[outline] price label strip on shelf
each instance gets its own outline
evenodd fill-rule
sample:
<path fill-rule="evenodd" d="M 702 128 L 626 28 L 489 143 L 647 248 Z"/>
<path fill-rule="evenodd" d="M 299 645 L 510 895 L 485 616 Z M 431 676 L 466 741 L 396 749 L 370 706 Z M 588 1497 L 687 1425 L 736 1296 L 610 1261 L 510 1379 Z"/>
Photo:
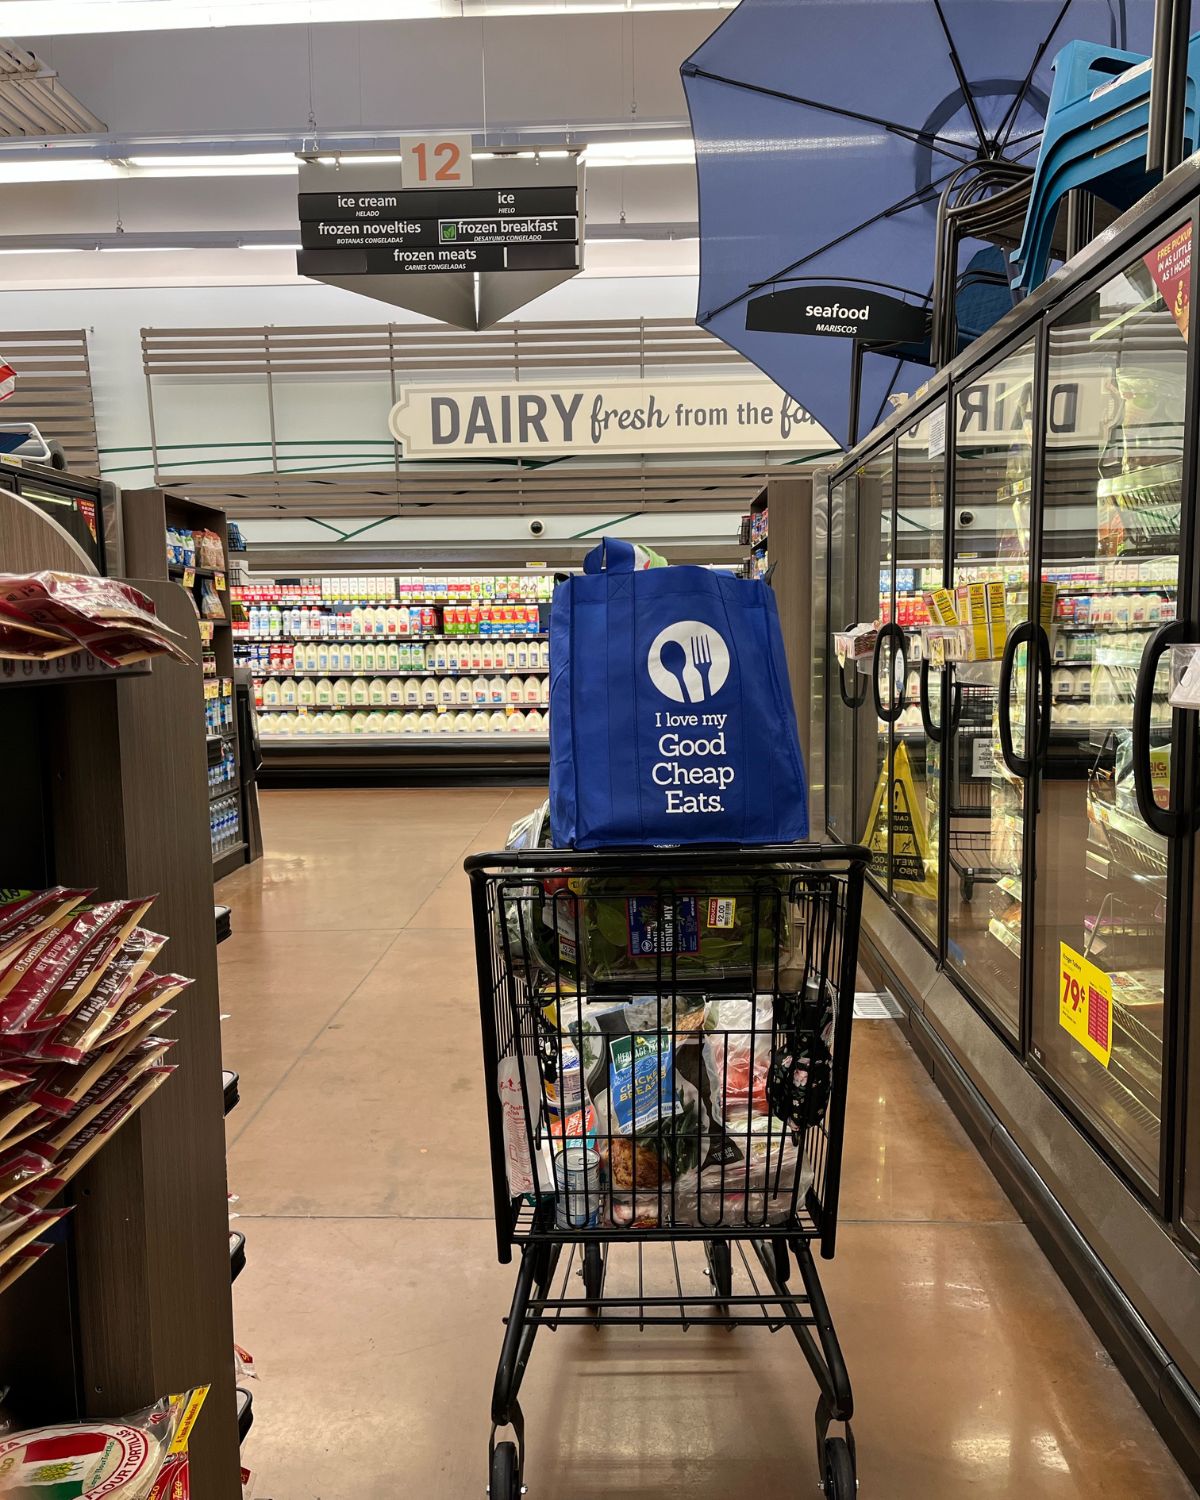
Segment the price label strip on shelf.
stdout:
<path fill-rule="evenodd" d="M 219 591 L 225 591 L 226 587 L 226 578 L 223 572 L 217 571 L 214 578 L 215 588 Z"/>
<path fill-rule="evenodd" d="M 191 568 L 186 568 L 183 573 L 182 580 L 182 586 L 187 589 L 191 589 L 195 583 L 195 571 Z"/>
<path fill-rule="evenodd" d="M 1066 944 L 1060 942 L 1060 1024 L 1086 1051 L 1107 1069 L 1110 1063 L 1112 1047 L 1112 988 L 1110 976 Z"/>

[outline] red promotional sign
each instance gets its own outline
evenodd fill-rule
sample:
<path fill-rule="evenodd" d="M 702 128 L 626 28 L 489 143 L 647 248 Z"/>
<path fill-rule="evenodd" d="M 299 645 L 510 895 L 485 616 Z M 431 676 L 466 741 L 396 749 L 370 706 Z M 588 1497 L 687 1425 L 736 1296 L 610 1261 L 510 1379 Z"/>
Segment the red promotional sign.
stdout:
<path fill-rule="evenodd" d="M 1184 338 L 1188 340 L 1190 317 L 1190 276 L 1192 252 L 1192 226 L 1188 222 L 1167 240 L 1145 255 L 1143 259 L 1164 302 L 1171 312 Z"/>

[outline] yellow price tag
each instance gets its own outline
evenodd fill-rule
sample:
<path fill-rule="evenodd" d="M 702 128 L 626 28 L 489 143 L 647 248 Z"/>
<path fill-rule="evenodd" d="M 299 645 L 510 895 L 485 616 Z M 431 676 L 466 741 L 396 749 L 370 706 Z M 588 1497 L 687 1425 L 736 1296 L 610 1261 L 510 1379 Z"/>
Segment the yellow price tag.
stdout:
<path fill-rule="evenodd" d="M 216 589 L 223 592 L 226 588 L 226 580 L 224 572 L 216 572 L 214 580 Z"/>
<path fill-rule="evenodd" d="M 195 580 L 195 573 L 194 569 L 186 568 L 183 573 L 182 582 L 183 587 L 190 589 L 194 586 Z"/>
<path fill-rule="evenodd" d="M 1060 1024 L 1084 1049 L 1107 1069 L 1110 1062 L 1112 1046 L 1112 989 L 1110 976 L 1067 945 L 1060 942 Z"/>

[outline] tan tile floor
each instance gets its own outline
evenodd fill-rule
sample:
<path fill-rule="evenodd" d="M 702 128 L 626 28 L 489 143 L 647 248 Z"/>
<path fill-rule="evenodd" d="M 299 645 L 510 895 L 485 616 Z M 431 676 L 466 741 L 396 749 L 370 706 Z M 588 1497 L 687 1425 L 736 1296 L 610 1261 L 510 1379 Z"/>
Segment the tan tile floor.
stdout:
<path fill-rule="evenodd" d="M 220 948 L 227 1065 L 240 1070 L 243 1102 L 229 1120 L 229 1168 L 250 1258 L 234 1294 L 238 1338 L 257 1358 L 256 1423 L 245 1454 L 272 1500 L 454 1500 L 484 1494 L 490 1392 L 514 1271 L 495 1262 L 464 854 L 501 844 L 511 822 L 537 800 L 533 789 L 274 792 L 263 796 L 268 857 L 222 883 L 219 895 L 233 907 L 234 937 Z M 839 1250 L 823 1275 L 855 1385 L 861 1495 L 883 1500 L 997 1497 L 1181 1500 L 1193 1492 L 894 1026 L 884 1020 L 856 1025 Z M 539 1338 L 524 1387 L 529 1494 L 551 1500 L 759 1500 L 818 1494 L 812 1420 L 816 1389 L 793 1341 L 758 1330 L 627 1331 L 566 1328 Z"/>

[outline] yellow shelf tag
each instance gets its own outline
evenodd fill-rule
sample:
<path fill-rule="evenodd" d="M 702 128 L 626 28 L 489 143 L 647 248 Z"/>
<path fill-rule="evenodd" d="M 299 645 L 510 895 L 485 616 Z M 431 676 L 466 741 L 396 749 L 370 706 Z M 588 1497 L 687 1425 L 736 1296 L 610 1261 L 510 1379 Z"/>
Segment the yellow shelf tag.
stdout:
<path fill-rule="evenodd" d="M 1109 975 L 1064 943 L 1060 943 L 1060 1024 L 1084 1049 L 1107 1069 L 1110 1063 L 1112 1046 L 1112 987 Z"/>

